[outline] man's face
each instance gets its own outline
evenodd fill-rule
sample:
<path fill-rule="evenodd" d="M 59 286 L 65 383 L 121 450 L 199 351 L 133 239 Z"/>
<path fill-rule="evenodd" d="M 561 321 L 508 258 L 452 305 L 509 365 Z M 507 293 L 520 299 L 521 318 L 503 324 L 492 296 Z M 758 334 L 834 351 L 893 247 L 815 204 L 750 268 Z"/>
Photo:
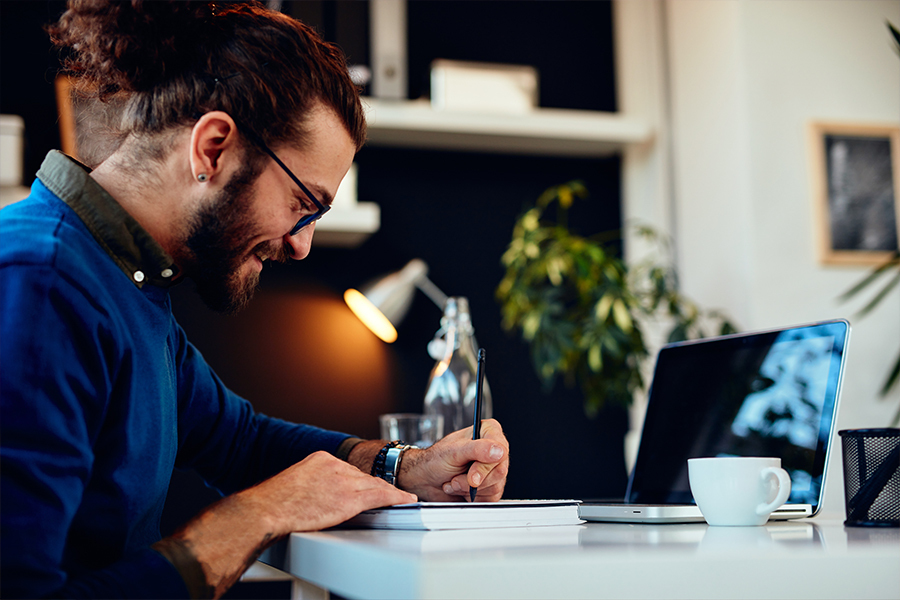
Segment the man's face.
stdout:
<path fill-rule="evenodd" d="M 234 173 L 226 185 L 193 216 L 185 244 L 191 256 L 186 271 L 195 282 L 200 296 L 209 307 L 220 312 L 233 313 L 243 308 L 252 297 L 257 288 L 264 261 L 271 260 L 286 262 L 290 257 L 300 261 L 309 254 L 315 223 L 311 223 L 293 236 L 287 235 L 301 216 L 316 211 L 313 204 L 283 170 L 271 159 L 264 157 L 254 165 L 246 163 Z M 331 110 L 320 106 L 310 113 L 306 149 L 302 151 L 289 147 L 275 149 L 276 154 L 297 177 L 326 205 L 330 204 L 355 155 L 355 146 L 340 120 Z"/>
<path fill-rule="evenodd" d="M 211 203 L 207 204 L 196 213 L 186 243 L 193 256 L 190 273 L 204 302 L 214 310 L 231 314 L 243 309 L 254 293 L 259 281 L 259 271 L 253 272 L 242 278 L 240 268 L 249 258 L 247 245 L 252 238 L 255 226 L 251 215 L 253 184 L 259 176 L 249 164 L 239 170 Z M 286 261 L 284 249 L 271 253 L 276 260 Z M 263 253 L 267 248 L 253 248 L 253 252 Z"/>

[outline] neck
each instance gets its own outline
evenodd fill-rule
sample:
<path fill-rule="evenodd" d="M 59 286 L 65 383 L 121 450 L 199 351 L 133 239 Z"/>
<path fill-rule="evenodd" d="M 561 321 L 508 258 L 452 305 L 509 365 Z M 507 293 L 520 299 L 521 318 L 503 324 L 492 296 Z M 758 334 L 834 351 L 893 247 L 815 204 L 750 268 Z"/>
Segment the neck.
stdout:
<path fill-rule="evenodd" d="M 161 162 L 152 161 L 147 168 L 136 167 L 128 154 L 130 145 L 127 141 L 113 154 L 94 169 L 90 174 L 162 247 L 168 254 L 177 259 L 183 252 L 181 248 L 185 224 L 190 222 L 190 209 L 189 186 L 184 183 L 190 180 L 190 174 L 185 168 L 183 173 L 179 171 L 175 158 L 179 153 L 176 148 Z"/>

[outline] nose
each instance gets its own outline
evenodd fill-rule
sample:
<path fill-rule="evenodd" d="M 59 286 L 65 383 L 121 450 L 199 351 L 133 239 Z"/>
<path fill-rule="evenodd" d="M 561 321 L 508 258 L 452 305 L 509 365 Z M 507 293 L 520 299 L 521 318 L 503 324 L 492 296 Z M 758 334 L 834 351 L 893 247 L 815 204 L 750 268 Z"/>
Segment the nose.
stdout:
<path fill-rule="evenodd" d="M 284 236 L 284 243 L 290 248 L 291 254 L 291 258 L 295 260 L 302 260 L 307 257 L 311 249 L 311 244 L 316 224 L 314 221 L 306 226 L 293 236 L 287 235 Z"/>

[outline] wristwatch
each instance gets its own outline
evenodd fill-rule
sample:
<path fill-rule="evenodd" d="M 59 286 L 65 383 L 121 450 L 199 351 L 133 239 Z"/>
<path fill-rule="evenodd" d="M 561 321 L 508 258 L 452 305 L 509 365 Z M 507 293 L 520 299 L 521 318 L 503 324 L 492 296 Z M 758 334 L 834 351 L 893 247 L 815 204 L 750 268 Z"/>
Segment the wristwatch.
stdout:
<path fill-rule="evenodd" d="M 383 479 L 389 483 L 396 486 L 403 454 L 409 449 L 416 447 L 397 440 L 389 443 L 380 450 L 374 461 L 371 473 L 372 475 Z"/>

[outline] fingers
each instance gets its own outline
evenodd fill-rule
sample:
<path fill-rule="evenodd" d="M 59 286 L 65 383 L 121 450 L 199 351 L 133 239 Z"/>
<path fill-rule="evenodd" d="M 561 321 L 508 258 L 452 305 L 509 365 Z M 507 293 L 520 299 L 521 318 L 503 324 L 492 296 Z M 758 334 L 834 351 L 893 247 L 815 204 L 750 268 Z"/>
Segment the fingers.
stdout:
<path fill-rule="evenodd" d="M 446 496 L 445 501 L 462 499 L 468 501 L 470 498 L 470 488 L 467 477 L 464 473 L 456 477 L 442 486 L 442 490 Z M 480 502 L 485 501 L 499 501 L 502 497 L 505 485 L 505 476 L 501 477 L 497 476 L 490 481 L 477 487 L 477 494 L 475 500 Z"/>
<path fill-rule="evenodd" d="M 373 489 L 366 492 L 361 505 L 354 515 L 366 510 L 399 504 L 403 504 L 414 503 L 418 501 L 418 497 L 414 494 L 401 490 L 382 480 L 377 480 L 383 482 L 384 486 L 379 485 L 377 489 Z"/>
<path fill-rule="evenodd" d="M 469 498 L 469 486 L 478 488 L 476 499 L 481 501 L 496 500 L 502 497 L 509 465 L 509 449 L 508 442 L 499 423 L 491 418 L 482 421 L 482 438 L 472 441 L 472 427 L 452 432 L 428 449 L 408 452 L 403 462 L 400 483 L 405 488 L 415 492 L 422 499 L 430 501 L 451 501 Z"/>
<path fill-rule="evenodd" d="M 489 440 L 484 439 L 471 442 L 471 446 L 467 448 L 470 460 L 474 460 L 480 463 L 493 464 L 501 462 L 507 454 L 507 448 L 499 443 Z"/>
<path fill-rule="evenodd" d="M 469 487 L 478 488 L 476 499 L 481 501 L 498 500 L 502 495 L 508 471 L 508 443 L 498 421 L 489 418 L 482 423 L 482 438 L 457 445 L 457 458 L 466 469 L 464 473 L 455 476 L 441 488 L 445 494 L 469 498 Z M 471 427 L 459 433 L 464 436 L 471 435 Z"/>
<path fill-rule="evenodd" d="M 448 458 L 458 466 L 467 465 L 473 461 L 490 464 L 500 462 L 508 453 L 508 443 L 498 422 L 492 419 L 483 420 L 481 439 L 471 440 L 472 432 L 471 427 L 453 432 L 442 440 L 444 446 L 448 446 L 453 455 Z"/>
<path fill-rule="evenodd" d="M 508 450 L 497 444 L 479 441 L 470 442 L 470 448 L 473 452 L 466 453 L 468 468 L 462 473 L 454 476 L 442 486 L 442 491 L 449 496 L 458 496 L 469 498 L 469 491 L 470 487 L 478 488 L 476 500 L 498 500 L 502 495 L 508 473 L 509 460 L 508 455 Z M 479 446 L 473 449 L 474 444 Z"/>
<path fill-rule="evenodd" d="M 484 435 L 482 439 L 473 441 L 472 459 L 473 463 L 468 470 L 468 482 L 470 486 L 479 488 L 500 480 L 504 481 L 508 472 L 508 448 L 507 441 L 498 422 L 492 419 L 484 421 L 483 428 Z"/>

